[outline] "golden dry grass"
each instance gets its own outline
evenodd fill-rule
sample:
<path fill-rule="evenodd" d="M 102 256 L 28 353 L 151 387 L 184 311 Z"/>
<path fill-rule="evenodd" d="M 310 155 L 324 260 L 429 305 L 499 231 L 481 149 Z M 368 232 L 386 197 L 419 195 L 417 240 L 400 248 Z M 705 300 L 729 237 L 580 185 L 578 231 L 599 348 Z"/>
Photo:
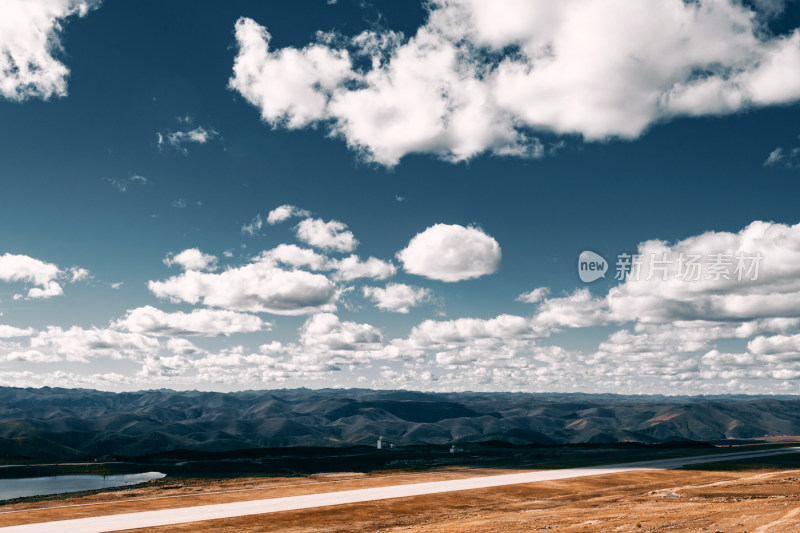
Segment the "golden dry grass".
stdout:
<path fill-rule="evenodd" d="M 297 532 L 337 531 L 352 533 L 380 531 L 466 532 L 506 532 L 548 530 L 567 532 L 608 531 L 686 531 L 761 532 L 800 531 L 800 470 L 777 466 L 762 466 L 739 471 L 686 470 L 634 472 L 408 498 L 160 527 L 148 531 Z M 250 478 L 235 480 L 192 480 L 152 484 L 147 488 L 129 489 L 58 501 L 8 505 L 0 516 L 0 526 L 86 516 L 330 491 L 365 487 L 507 473 L 501 470 L 456 469 L 422 474 L 401 473 L 365 475 L 357 474 L 304 478 Z"/>

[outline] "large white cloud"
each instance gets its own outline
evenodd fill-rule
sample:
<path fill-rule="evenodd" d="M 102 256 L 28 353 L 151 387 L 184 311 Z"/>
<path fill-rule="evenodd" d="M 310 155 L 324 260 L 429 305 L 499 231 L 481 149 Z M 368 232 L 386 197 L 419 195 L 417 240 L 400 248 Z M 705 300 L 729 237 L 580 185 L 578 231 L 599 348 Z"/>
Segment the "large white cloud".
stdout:
<path fill-rule="evenodd" d="M 644 4 L 636 0 L 570 0 L 555 2 L 543 0 L 436 0 L 430 3 L 428 21 L 410 38 L 390 31 L 362 33 L 350 39 L 326 33 L 304 48 L 270 49 L 267 30 L 246 17 L 236 23 L 236 37 L 239 48 L 229 85 L 259 109 L 263 119 L 273 127 L 298 128 L 323 123 L 369 159 L 391 166 L 408 153 L 432 153 L 449 160 L 464 160 L 482 152 L 538 156 L 546 150 L 529 132 L 541 131 L 579 135 L 588 140 L 637 137 L 653 124 L 680 115 L 716 115 L 759 106 L 792 102 L 800 98 L 800 32 L 772 36 L 766 28 L 765 18 L 781 11 L 762 1 L 759 12 L 736 0 L 660 0 Z"/>
<path fill-rule="evenodd" d="M 499 268 L 501 256 L 500 246 L 495 239 L 478 228 L 457 225 L 435 224 L 413 237 L 406 248 L 396 254 L 407 272 L 446 282 L 455 282 L 475 278 L 494 273 Z"/>
<path fill-rule="evenodd" d="M 762 318 L 800 317 L 800 224 L 792 226 L 775 223 L 756 221 L 738 232 L 708 232 L 670 244 L 662 241 L 647 241 L 639 245 L 640 264 L 638 274 L 610 290 L 606 299 L 611 312 L 620 320 L 636 320 L 644 322 L 666 322 L 678 320 L 725 320 L 744 321 Z M 695 275 L 689 267 L 689 259 L 701 255 L 699 272 Z M 718 276 L 713 267 L 717 262 L 721 258 L 722 274 Z M 761 260 L 754 259 L 760 254 Z"/>
<path fill-rule="evenodd" d="M 64 96 L 67 92 L 67 79 L 70 70 L 55 57 L 61 50 L 60 36 L 64 23 L 74 15 L 82 17 L 91 9 L 100 4 L 100 0 L 4 0 L 0 5 L 0 95 L 7 99 L 21 101 L 32 98 L 48 99 L 53 96 Z"/>
<path fill-rule="evenodd" d="M 543 299 L 533 318 L 538 324 L 554 327 L 584 327 L 629 322 L 648 324 L 722 322 L 739 325 L 750 336 L 783 324 L 795 324 L 800 316 L 800 224 L 794 225 L 756 221 L 736 233 L 710 231 L 672 243 L 656 240 L 640 243 L 634 256 L 616 259 L 633 265 L 626 278 L 610 289 L 605 296 L 593 296 L 587 287 L 563 297 Z"/>
<path fill-rule="evenodd" d="M 145 306 L 128 311 L 125 317 L 112 323 L 112 327 L 125 329 L 133 333 L 167 336 L 192 335 L 210 337 L 222 335 L 226 336 L 236 333 L 260 331 L 270 327 L 270 324 L 255 316 L 226 310 L 196 309 L 188 313 L 182 312 L 167 313 L 151 306 Z"/>
<path fill-rule="evenodd" d="M 234 311 L 257 312 L 292 315 L 335 310 L 335 302 L 340 294 L 334 284 L 324 275 L 298 270 L 286 270 L 279 268 L 273 260 L 267 257 L 261 257 L 248 264 L 218 273 L 210 273 L 190 270 L 162 281 L 148 281 L 148 287 L 156 296 L 178 302 L 198 303 Z"/>

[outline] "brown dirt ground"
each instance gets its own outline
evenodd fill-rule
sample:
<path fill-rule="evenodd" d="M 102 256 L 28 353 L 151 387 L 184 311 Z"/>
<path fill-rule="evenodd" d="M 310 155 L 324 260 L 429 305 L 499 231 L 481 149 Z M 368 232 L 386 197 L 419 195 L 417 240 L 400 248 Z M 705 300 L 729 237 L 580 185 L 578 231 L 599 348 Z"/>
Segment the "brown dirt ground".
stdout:
<path fill-rule="evenodd" d="M 612 531 L 709 531 L 763 533 L 800 531 L 800 470 L 782 465 L 744 465 L 738 470 L 688 470 L 634 472 L 374 502 L 243 517 L 154 528 L 149 531 L 292 532 L 338 531 L 351 533 L 381 531 L 466 532 L 506 532 L 548 530 L 567 532 Z M 0 507 L 0 526 L 97 515 L 357 488 L 506 473 L 510 471 L 463 469 L 423 473 L 340 474 L 305 478 L 248 478 L 233 480 L 188 480 L 156 482 L 147 486 L 57 500 L 10 504 Z"/>

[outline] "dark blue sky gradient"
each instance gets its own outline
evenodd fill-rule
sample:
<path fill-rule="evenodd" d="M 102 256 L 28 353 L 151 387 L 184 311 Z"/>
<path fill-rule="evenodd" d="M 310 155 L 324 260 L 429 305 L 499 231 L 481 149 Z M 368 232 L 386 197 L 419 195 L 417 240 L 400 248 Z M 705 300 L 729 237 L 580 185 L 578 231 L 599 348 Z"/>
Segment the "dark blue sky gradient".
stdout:
<path fill-rule="evenodd" d="M 797 224 L 800 219 L 800 175 L 798 169 L 762 166 L 771 149 L 799 145 L 800 106 L 766 108 L 719 118 L 681 119 L 655 126 L 638 140 L 584 144 L 579 138 L 542 137 L 546 142 L 567 141 L 554 155 L 537 160 L 483 156 L 458 165 L 423 156 L 408 156 L 393 170 L 362 162 L 340 139 L 329 139 L 321 130 L 273 131 L 259 120 L 258 111 L 226 87 L 236 51 L 232 27 L 239 16 L 249 16 L 270 30 L 273 47 L 304 46 L 320 28 L 352 35 L 374 26 L 413 33 L 426 16 L 419 2 L 387 2 L 364 8 L 350 1 L 330 6 L 321 1 L 200 3 L 199 2 L 109 2 L 86 18 L 68 22 L 62 59 L 70 67 L 69 96 L 48 101 L 0 102 L 0 181 L 0 243 L 3 251 L 25 254 L 61 265 L 85 265 L 99 283 L 126 282 L 120 292 L 81 286 L 70 287 L 71 299 L 17 302 L 9 313 L 14 287 L 0 289 L 0 305 L 9 323 L 102 325 L 134 306 L 160 303 L 143 288 L 146 281 L 176 273 L 160 263 L 165 254 L 194 246 L 219 256 L 225 249 L 244 256 L 292 239 L 289 226 L 267 227 L 263 237 L 244 238 L 239 229 L 255 215 L 287 202 L 345 222 L 360 240 L 359 254 L 389 259 L 416 234 L 434 223 L 475 224 L 497 239 L 503 250 L 503 268 L 493 276 L 457 284 L 434 283 L 441 305 L 416 309 L 408 316 L 380 314 L 369 307 L 341 312 L 343 317 L 369 313 L 379 325 L 402 333 L 438 309 L 450 316 L 490 317 L 503 312 L 526 313 L 530 306 L 512 301 L 519 293 L 542 285 L 557 294 L 578 286 L 573 263 L 581 249 L 592 248 L 610 257 L 651 238 L 673 241 L 708 230 L 737 231 L 755 219 Z M 220 133 L 222 139 L 190 148 L 189 155 L 156 146 L 156 133 L 179 129 L 178 117 L 187 115 Z M 149 182 L 121 193 L 102 178 L 123 179 L 142 174 Z M 603 293 L 609 284 L 600 281 L 591 290 Z M 172 206 L 179 198 L 188 201 L 184 210 Z M 277 322 L 299 323 L 302 318 L 278 318 Z M 794 14 L 780 22 L 794 28 Z M 402 275 L 399 279 L 412 283 L 420 279 Z"/>

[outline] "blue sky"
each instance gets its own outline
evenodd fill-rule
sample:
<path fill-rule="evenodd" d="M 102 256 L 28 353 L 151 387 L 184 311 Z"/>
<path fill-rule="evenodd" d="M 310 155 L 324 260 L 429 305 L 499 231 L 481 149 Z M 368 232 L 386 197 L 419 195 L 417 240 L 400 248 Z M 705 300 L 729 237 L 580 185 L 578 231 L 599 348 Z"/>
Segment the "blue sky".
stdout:
<path fill-rule="evenodd" d="M 795 392 L 800 374 L 800 174 L 800 105 L 800 8 L 792 2 L 657 2 L 647 8 L 620 0 L 583 0 L 556 6 L 534 2 L 387 2 L 89 2 L 58 0 L 7 3 L 0 32 L 0 384 L 88 387 L 116 390 L 168 387 L 226 390 L 299 386 L 646 393 Z M 676 259 L 684 252 L 764 255 L 758 280 L 678 280 L 614 280 L 614 262 L 622 252 Z M 587 285 L 578 278 L 577 257 L 586 248 L 607 258 L 611 275 Z M 277 222 L 278 206 L 294 206 L 291 216 Z M 535 298 L 517 298 L 540 287 Z"/>

